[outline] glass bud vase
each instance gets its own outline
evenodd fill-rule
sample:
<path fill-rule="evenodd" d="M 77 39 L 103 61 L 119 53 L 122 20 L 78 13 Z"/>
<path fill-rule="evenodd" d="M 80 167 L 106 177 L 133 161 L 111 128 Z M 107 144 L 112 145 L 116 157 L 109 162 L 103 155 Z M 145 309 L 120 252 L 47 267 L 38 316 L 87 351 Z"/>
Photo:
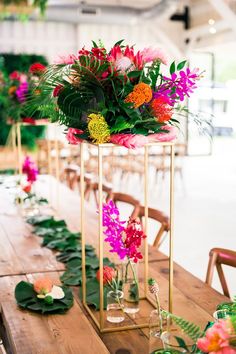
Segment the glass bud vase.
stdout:
<path fill-rule="evenodd" d="M 120 322 L 124 321 L 125 317 L 124 310 L 124 304 L 123 302 L 124 298 L 124 294 L 122 291 L 118 290 L 114 291 L 115 290 L 112 290 L 107 293 L 107 321 L 111 323 L 120 323 Z"/>
<path fill-rule="evenodd" d="M 138 280 L 137 267 L 137 263 L 135 263 L 130 260 L 128 260 L 128 262 L 124 265 L 123 274 L 123 284 L 124 298 L 124 302 L 125 312 L 130 314 L 134 314 L 138 312 L 139 310 L 139 287 Z"/>

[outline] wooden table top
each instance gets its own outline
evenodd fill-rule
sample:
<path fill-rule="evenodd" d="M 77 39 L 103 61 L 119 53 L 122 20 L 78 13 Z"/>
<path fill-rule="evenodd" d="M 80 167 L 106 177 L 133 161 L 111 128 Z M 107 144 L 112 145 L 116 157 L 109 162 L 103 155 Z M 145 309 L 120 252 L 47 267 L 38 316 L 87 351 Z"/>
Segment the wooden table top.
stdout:
<path fill-rule="evenodd" d="M 87 313 L 82 306 L 78 296 L 78 288 L 74 289 L 75 300 L 74 305 L 65 315 L 57 315 L 43 316 L 20 309 L 16 304 L 14 296 L 15 285 L 22 280 L 31 281 L 45 273 L 59 283 L 59 277 L 65 266 L 56 260 L 55 253 L 40 245 L 42 239 L 32 234 L 31 228 L 17 211 L 13 204 L 13 198 L 10 191 L 0 185 L 0 307 L 3 327 L 0 319 L 0 334 L 5 329 L 8 339 L 9 353 L 26 354 L 101 354 L 105 353 L 118 354 L 149 354 L 149 344 L 147 330 L 133 330 L 111 333 L 99 334 Z M 174 313 L 204 327 L 208 320 L 212 319 L 212 315 L 218 303 L 229 300 L 175 263 L 174 268 Z M 56 181 L 51 177 L 43 176 L 37 184 L 37 190 L 44 196 L 48 198 L 56 211 L 57 215 L 65 220 L 72 231 L 78 231 L 80 227 L 79 222 L 79 196 L 61 184 L 57 188 Z M 163 307 L 167 309 L 168 289 L 168 257 L 149 246 L 149 254 L 150 262 L 149 269 L 150 275 L 158 281 L 160 288 L 160 299 Z M 86 203 L 87 237 L 87 242 L 95 245 L 97 221 L 96 210 Z M 56 196 L 59 189 L 59 198 Z"/>

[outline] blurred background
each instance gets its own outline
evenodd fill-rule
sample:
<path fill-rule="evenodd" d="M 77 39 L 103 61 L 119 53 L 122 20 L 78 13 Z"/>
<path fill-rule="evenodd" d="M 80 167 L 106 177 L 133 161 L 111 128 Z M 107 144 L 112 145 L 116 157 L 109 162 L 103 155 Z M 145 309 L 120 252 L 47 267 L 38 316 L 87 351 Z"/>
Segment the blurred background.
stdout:
<path fill-rule="evenodd" d="M 134 44 L 137 50 L 149 46 L 160 47 L 166 52 L 169 61 L 187 59 L 191 67 L 198 67 L 204 74 L 195 93 L 188 103 L 191 112 L 197 112 L 210 122 L 205 131 L 201 132 L 190 117 L 184 118 L 176 150 L 175 187 L 175 261 L 204 281 L 207 267 L 209 250 L 214 247 L 222 247 L 236 251 L 236 138 L 236 109 L 235 104 L 236 82 L 236 0 L 89 0 L 85 1 L 71 0 L 42 0 L 34 1 L 45 11 L 42 15 L 39 9 L 32 6 L 34 2 L 0 0 L 0 71 L 6 75 L 16 70 L 21 71 L 27 70 L 31 63 L 40 62 L 45 65 L 56 61 L 61 57 L 78 52 L 83 46 L 90 48 L 91 40 L 100 41 L 108 48 L 121 39 L 130 44 Z M 67 168 L 78 165 L 79 148 L 69 146 L 64 139 L 63 128 L 26 127 L 22 129 L 22 141 L 25 150 L 34 155 L 42 173 L 48 173 L 45 166 L 46 140 L 59 140 L 60 162 L 60 178 L 63 183 L 68 183 Z M 122 151 L 107 157 L 108 165 L 114 173 L 107 173 L 106 181 L 113 189 L 132 194 L 137 199 L 143 198 L 143 185 L 142 152 Z M 158 208 L 168 214 L 169 163 L 168 152 L 153 150 L 150 159 L 150 174 L 149 193 L 150 207 Z M 13 170 L 16 166 L 15 158 L 11 151 L 11 127 L 4 122 L 3 96 L 0 96 L 0 170 L 4 172 Z M 93 150 L 88 150 L 86 171 L 91 175 L 96 174 L 96 155 Z M 227 270 L 227 275 L 232 293 L 236 294 L 236 285 L 234 271 Z M 159 246 L 163 252 L 168 253 L 168 237 Z M 52 142 L 50 154 L 55 159 L 55 148 Z M 219 289 L 218 278 L 214 277 L 214 286 Z M 68 184 L 78 194 L 78 186 Z M 152 243 L 153 237 L 150 231 L 149 242 Z M 154 226 L 149 229 L 154 232 Z"/>

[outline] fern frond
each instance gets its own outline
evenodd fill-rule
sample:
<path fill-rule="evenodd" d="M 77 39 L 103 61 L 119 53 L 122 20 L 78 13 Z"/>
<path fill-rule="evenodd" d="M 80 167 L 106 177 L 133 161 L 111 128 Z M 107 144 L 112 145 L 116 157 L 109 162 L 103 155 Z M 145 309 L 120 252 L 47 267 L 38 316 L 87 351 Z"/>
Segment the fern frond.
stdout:
<path fill-rule="evenodd" d="M 204 336 L 204 332 L 202 331 L 200 327 L 180 317 L 170 313 L 166 311 L 162 311 L 162 312 L 166 317 L 170 317 L 182 330 L 185 334 L 195 342 L 197 341 L 197 339 L 203 336 Z"/>

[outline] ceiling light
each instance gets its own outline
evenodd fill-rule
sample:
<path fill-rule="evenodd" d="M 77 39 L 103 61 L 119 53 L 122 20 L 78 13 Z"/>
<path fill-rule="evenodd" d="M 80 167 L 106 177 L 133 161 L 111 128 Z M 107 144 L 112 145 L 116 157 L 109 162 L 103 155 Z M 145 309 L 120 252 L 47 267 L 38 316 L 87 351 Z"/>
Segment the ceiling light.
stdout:
<path fill-rule="evenodd" d="M 209 31 L 211 34 L 215 34 L 217 31 L 215 27 L 211 27 L 210 26 Z"/>
<path fill-rule="evenodd" d="M 214 25 L 215 24 L 215 20 L 211 18 L 208 20 L 208 24 L 210 25 Z"/>

